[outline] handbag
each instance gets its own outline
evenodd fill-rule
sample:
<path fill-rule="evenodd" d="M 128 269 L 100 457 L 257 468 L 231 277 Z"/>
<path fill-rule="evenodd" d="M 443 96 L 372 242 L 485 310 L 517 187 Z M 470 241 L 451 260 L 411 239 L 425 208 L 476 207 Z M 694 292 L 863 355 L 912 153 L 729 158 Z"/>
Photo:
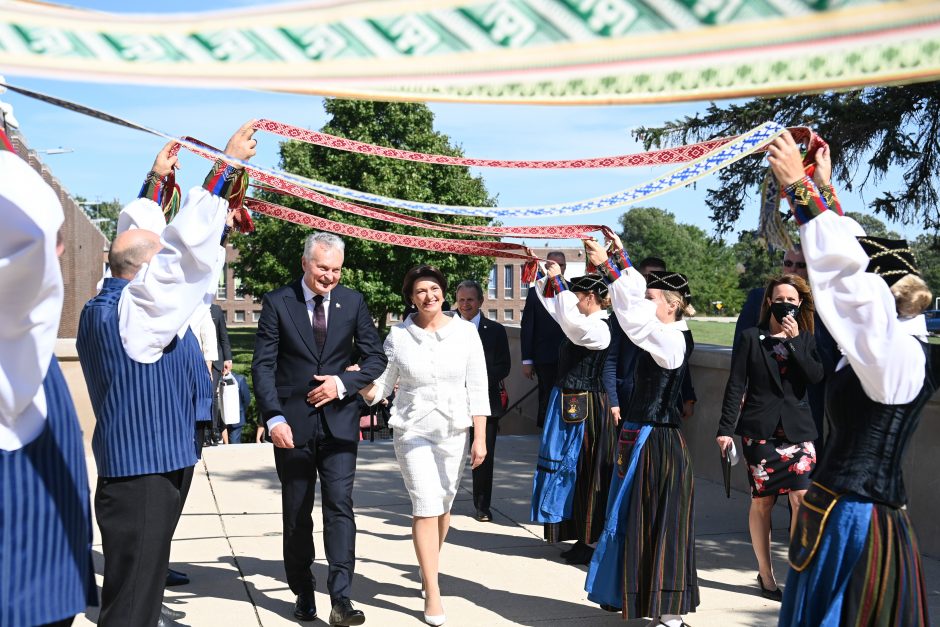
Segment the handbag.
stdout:
<path fill-rule="evenodd" d="M 221 395 L 221 402 L 223 421 L 226 425 L 236 425 L 241 422 L 239 392 L 239 387 L 236 380 L 231 375 L 227 375 L 220 381 Z"/>
<path fill-rule="evenodd" d="M 829 516 L 841 496 L 843 496 L 814 481 L 809 490 L 805 493 L 803 502 L 798 510 L 796 526 L 790 544 L 788 557 L 791 567 L 798 572 L 805 570 L 815 556 Z"/>
<path fill-rule="evenodd" d="M 498 385 L 499 394 L 500 402 L 500 406 L 503 413 L 507 412 L 509 405 L 509 399 L 508 392 L 505 385 L 505 380 L 501 380 Z"/>
<path fill-rule="evenodd" d="M 591 393 L 587 391 L 562 391 L 562 398 L 561 417 L 565 423 L 574 424 L 583 422 L 588 418 L 591 407 Z"/>

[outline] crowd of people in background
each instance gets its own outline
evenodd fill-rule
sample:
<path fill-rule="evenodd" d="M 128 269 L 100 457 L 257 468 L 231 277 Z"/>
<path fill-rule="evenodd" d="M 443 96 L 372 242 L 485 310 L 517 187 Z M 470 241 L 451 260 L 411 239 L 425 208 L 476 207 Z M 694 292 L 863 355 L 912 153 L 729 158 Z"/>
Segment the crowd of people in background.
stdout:
<path fill-rule="evenodd" d="M 781 273 L 750 294 L 738 324 L 716 441 L 723 458 L 737 457 L 733 435 L 740 436 L 752 499 L 748 517 L 761 595 L 782 602 L 780 625 L 928 624 L 923 574 L 906 510 L 899 460 L 938 381 L 922 314 L 932 298 L 905 243 L 868 237 L 842 210 L 831 184 L 828 147 L 818 149 L 813 175 L 806 175 L 799 147 L 786 133 L 770 144 L 769 162 L 799 226 L 802 246 L 786 252 Z M 319 478 L 331 626 L 362 625 L 367 616 L 353 604 L 356 528 L 352 496 L 364 407 L 383 407 L 412 511 L 411 530 L 426 624 L 442 626 L 441 552 L 469 452 L 475 520 L 490 523 L 497 434 L 508 405 L 504 381 L 513 368 L 506 328 L 481 314 L 485 291 L 473 279 L 450 280 L 435 266 L 417 265 L 403 277 L 402 298 L 409 312 L 382 342 L 364 295 L 341 284 L 346 242 L 334 234 L 313 233 L 305 239 L 298 280 L 264 294 L 251 369 L 259 422 L 258 435 L 271 442 L 281 492 L 284 578 L 295 596 L 292 617 L 306 622 L 317 619 L 313 511 Z M 564 254 L 551 252 L 527 298 L 521 329 L 521 374 L 537 381 L 540 446 L 532 484 L 531 515 L 550 543 L 574 541 L 560 557 L 587 568 L 585 589 L 591 602 L 626 619 L 649 618 L 648 627 L 680 627 L 702 601 L 696 565 L 693 468 L 681 425 L 694 416 L 695 394 L 688 363 L 695 346 L 687 321 L 695 312 L 689 279 L 652 256 L 634 265 L 622 241 L 615 235 L 607 242 L 584 241 L 590 272 L 566 279 Z M 180 615 L 162 604 L 164 586 L 188 582 L 186 575 L 169 569 L 170 545 L 203 447 L 240 441 L 252 392 L 234 366 L 223 315 L 210 303 L 224 258 L 223 245 L 240 209 L 246 174 L 221 158 L 168 223 L 163 216 L 167 178 L 177 165 L 170 142 L 158 155 L 137 199 L 125 209 L 109 253 L 110 275 L 82 311 L 76 346 L 97 422 L 91 442 L 98 475 L 93 497 L 105 562 L 99 626 L 171 626 Z M 64 625 L 98 598 L 91 561 L 91 515 L 82 438 L 65 383 L 52 351 L 62 305 L 60 205 L 40 176 L 0 147 L 0 206 L 10 217 L 0 239 L 0 287 L 23 291 L 4 306 L 0 356 L 0 480 L 4 496 L 0 542 L 0 599 L 0 625 Z M 790 573 L 782 591 L 770 562 L 770 509 L 782 494 L 791 506 Z M 243 161 L 256 153 L 251 123 L 232 135 L 224 154 Z"/>

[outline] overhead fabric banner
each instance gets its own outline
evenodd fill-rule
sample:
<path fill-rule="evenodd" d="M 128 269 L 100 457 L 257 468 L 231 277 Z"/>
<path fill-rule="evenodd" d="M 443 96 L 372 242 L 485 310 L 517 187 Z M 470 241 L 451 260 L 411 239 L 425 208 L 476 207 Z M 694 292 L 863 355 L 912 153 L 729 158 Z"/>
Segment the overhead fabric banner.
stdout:
<path fill-rule="evenodd" d="M 940 79 L 940 2 L 925 0 L 890 2 L 875 0 L 488 0 L 333 0 L 194 14 L 112 14 L 20 0 L 0 2 L 0 66 L 4 73 L 88 81 L 270 90 L 365 99 L 546 104 L 600 104 L 668 102 L 805 92 Z"/>

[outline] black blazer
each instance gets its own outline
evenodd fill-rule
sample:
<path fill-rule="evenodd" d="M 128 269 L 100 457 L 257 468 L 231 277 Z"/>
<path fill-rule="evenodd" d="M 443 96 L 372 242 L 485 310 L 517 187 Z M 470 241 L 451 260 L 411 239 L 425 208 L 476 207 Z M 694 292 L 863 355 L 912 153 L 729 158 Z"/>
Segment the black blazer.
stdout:
<path fill-rule="evenodd" d="M 312 436 L 316 409 L 306 401 L 307 392 L 320 383 L 313 379 L 313 375 L 338 375 L 346 389 L 346 397 L 332 401 L 321 408 L 333 437 L 349 441 L 359 439 L 359 420 L 358 391 L 378 378 L 386 368 L 387 358 L 362 294 L 339 285 L 332 290 L 327 318 L 327 338 L 322 352 L 317 348 L 300 281 L 291 284 L 264 295 L 256 339 L 252 370 L 255 396 L 261 418 L 265 421 L 282 414 L 292 429 L 295 446 L 303 446 Z M 353 363 L 354 341 L 358 350 L 360 371 L 347 372 L 346 368 Z"/>
<path fill-rule="evenodd" d="M 562 342 L 565 338 L 564 333 L 539 300 L 534 287 L 530 287 L 527 293 L 526 301 L 521 318 L 521 354 L 522 360 L 531 360 L 536 364 L 557 364 L 559 349 Z"/>
<path fill-rule="evenodd" d="M 488 380 L 489 401 L 491 414 L 490 418 L 498 419 L 502 414 L 501 402 L 499 390 L 499 383 L 508 376 L 511 370 L 511 362 L 510 351 L 507 334 L 503 325 L 487 318 L 481 312 L 478 331 L 484 351 Z"/>
<path fill-rule="evenodd" d="M 789 441 L 798 442 L 815 440 L 818 436 L 808 402 L 807 387 L 822 380 L 824 373 L 822 361 L 817 351 L 813 334 L 802 332 L 797 337 L 785 342 L 789 355 L 785 380 L 782 380 L 777 362 L 764 347 L 760 338 L 769 334 L 766 329 L 751 327 L 741 332 L 739 349 L 733 353 L 730 376 L 726 387 L 718 436 L 729 436 L 733 433 L 753 439 L 767 439 L 771 437 L 780 422 Z M 741 409 L 742 396 L 745 400 Z"/>
<path fill-rule="evenodd" d="M 218 349 L 218 359 L 212 363 L 213 369 L 219 373 L 223 370 L 224 361 L 231 361 L 233 357 L 225 320 L 223 312 L 220 306 L 214 303 L 210 305 L 210 315 L 216 329 Z"/>

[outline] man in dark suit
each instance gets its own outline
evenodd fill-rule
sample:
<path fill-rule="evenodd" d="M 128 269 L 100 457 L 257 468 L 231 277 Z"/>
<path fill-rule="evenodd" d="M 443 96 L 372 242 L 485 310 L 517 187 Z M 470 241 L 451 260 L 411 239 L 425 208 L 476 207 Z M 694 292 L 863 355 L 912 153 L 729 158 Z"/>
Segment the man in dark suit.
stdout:
<path fill-rule="evenodd" d="M 210 315 L 216 331 L 218 351 L 218 359 L 212 363 L 212 380 L 213 384 L 212 431 L 211 436 L 213 444 L 218 444 L 222 438 L 222 434 L 226 429 L 221 413 L 221 409 L 219 405 L 219 384 L 222 377 L 231 371 L 233 358 L 224 313 L 218 304 L 213 303 L 210 307 Z"/>
<path fill-rule="evenodd" d="M 462 318 L 473 323 L 477 328 L 483 346 L 488 380 L 488 391 L 491 414 L 487 417 L 486 432 L 486 460 L 472 471 L 473 483 L 473 496 L 476 520 L 487 523 L 493 519 L 490 509 L 492 491 L 495 447 L 500 418 L 504 412 L 501 397 L 501 382 L 509 375 L 511 368 L 511 360 L 508 339 L 505 329 L 502 325 L 483 316 L 481 312 L 483 301 L 483 289 L 477 281 L 465 280 L 456 287 L 456 298 L 457 308 Z M 471 428 L 471 440 L 473 435 Z"/>
<path fill-rule="evenodd" d="M 559 348 L 565 337 L 560 327 L 540 303 L 534 287 L 530 287 L 528 292 L 521 319 L 521 350 L 523 375 L 529 379 L 537 376 L 539 403 L 537 422 L 539 428 L 543 427 L 550 392 L 555 383 Z M 566 268 L 566 259 L 564 253 L 557 251 L 548 252 L 547 259 L 558 264 L 563 275 Z"/>
<path fill-rule="evenodd" d="M 354 567 L 355 531 L 352 496 L 359 431 L 357 392 L 382 374 L 388 362 L 362 294 L 339 285 L 344 256 L 344 243 L 338 236 L 318 232 L 307 237 L 302 260 L 303 278 L 264 296 L 257 334 L 252 369 L 257 406 L 274 446 L 276 468 L 282 485 L 283 549 L 286 576 L 290 589 L 297 595 L 294 617 L 308 621 L 316 619 L 314 596 L 315 582 L 311 569 L 314 557 L 312 512 L 317 475 L 321 480 L 324 543 L 329 569 L 327 585 L 333 607 L 329 619 L 331 625 L 361 625 L 365 620 L 363 612 L 354 608 L 350 600 Z M 359 371 L 346 371 L 352 363 L 354 342 L 359 354 Z"/>

